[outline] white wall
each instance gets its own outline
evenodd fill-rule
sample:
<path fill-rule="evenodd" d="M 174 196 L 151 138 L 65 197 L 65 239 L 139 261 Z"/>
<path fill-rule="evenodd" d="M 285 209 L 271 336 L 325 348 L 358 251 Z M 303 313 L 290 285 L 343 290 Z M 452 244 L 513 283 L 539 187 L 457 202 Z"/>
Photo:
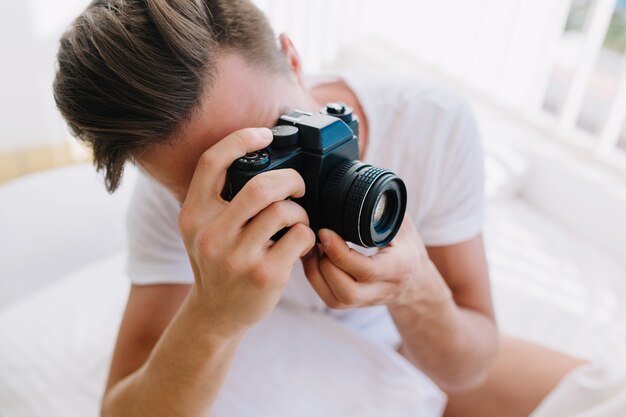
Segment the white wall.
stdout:
<path fill-rule="evenodd" d="M 376 0 L 254 0 L 268 15 L 276 30 L 289 32 L 303 56 L 306 70 L 316 71 L 333 62 L 341 50 L 356 42 L 363 44 L 374 38 L 386 40 L 405 55 L 432 68 L 458 83 L 460 88 L 470 88 L 519 111 L 534 109 L 543 98 L 556 43 L 560 38 L 564 20 L 571 0 L 450 0 L 388 0 L 383 4 Z M 68 135 L 53 103 L 51 89 L 57 40 L 62 31 L 89 0 L 64 0 L 60 2 L 45 0 L 0 1 L 0 151 L 65 141 Z"/>
<path fill-rule="evenodd" d="M 64 0 L 60 2 L 47 2 L 42 0 L 18 1 L 1 0 L 0 5 L 0 152 L 8 150 L 39 146 L 63 142 L 69 136 L 62 121 L 55 108 L 51 88 L 54 71 L 54 58 L 57 47 L 56 42 L 63 30 L 75 15 L 87 4 L 87 0 Z"/>
<path fill-rule="evenodd" d="M 291 36 L 312 70 L 320 65 L 329 64 L 339 50 L 353 42 L 367 43 L 369 39 L 381 39 L 389 42 L 398 52 L 437 71 L 458 82 L 460 87 L 468 87 L 505 105 L 524 111 L 541 103 L 557 46 L 560 41 L 571 0 L 410 0 L 387 0 L 383 3 L 377 0 L 343 0 L 339 2 L 331 0 L 255 0 L 260 7 L 267 11 L 274 26 L 279 30 L 286 30 Z"/>

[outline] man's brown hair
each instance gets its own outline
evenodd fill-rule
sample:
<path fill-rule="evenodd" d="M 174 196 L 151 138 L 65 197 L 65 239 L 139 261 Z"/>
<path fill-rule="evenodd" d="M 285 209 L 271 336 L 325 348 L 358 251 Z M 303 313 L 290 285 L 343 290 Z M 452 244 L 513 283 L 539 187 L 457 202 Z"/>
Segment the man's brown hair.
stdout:
<path fill-rule="evenodd" d="M 105 184 L 110 193 L 119 186 L 125 163 L 140 151 L 170 139 L 192 115 L 204 90 L 210 87 L 215 71 L 217 53 L 226 51 L 239 53 L 249 62 L 263 69 L 279 72 L 287 66 L 279 51 L 274 34 L 264 15 L 249 0 L 101 0 L 92 2 L 61 38 L 57 57 L 58 67 L 53 88 L 56 103 L 74 135 L 92 147 L 95 167 L 105 171 Z"/>

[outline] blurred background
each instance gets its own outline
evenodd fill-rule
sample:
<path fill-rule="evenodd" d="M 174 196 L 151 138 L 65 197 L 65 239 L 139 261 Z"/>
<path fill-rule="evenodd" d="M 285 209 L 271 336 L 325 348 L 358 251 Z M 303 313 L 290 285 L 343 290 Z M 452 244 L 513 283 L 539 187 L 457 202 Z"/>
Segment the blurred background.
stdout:
<path fill-rule="evenodd" d="M 307 73 L 331 73 L 356 68 L 408 75 L 455 91 L 471 102 L 482 133 L 487 169 L 487 213 L 485 234 L 497 313 L 502 331 L 583 357 L 626 357 L 626 185 L 626 0 L 387 0 L 383 2 L 371 0 L 257 0 L 278 32 L 287 32 L 299 50 Z M 134 176 L 132 168 L 121 191 L 109 197 L 88 163 L 89 154 L 70 137 L 54 105 L 51 92 L 58 36 L 87 4 L 85 0 L 0 2 L 0 331 L 3 318 L 34 309 L 42 321 L 69 297 L 53 286 L 67 284 L 68 274 L 91 282 L 94 298 L 110 292 L 112 276 L 120 275 L 112 321 L 118 320 L 127 284 L 123 277 L 124 215 Z M 110 325 L 98 348 L 109 348 L 116 326 Z M 106 260 L 108 279 L 92 268 Z M 42 307 L 43 294 L 57 300 L 54 306 Z M 95 302 L 86 310 L 103 307 Z"/>
<path fill-rule="evenodd" d="M 370 55 L 369 66 L 391 67 L 397 70 L 429 72 L 445 79 L 461 90 L 475 94 L 502 108 L 553 130 L 554 135 L 574 141 L 601 157 L 626 151 L 626 89 L 624 55 L 626 47 L 626 0 L 554 0 L 547 3 L 539 0 L 520 1 L 508 0 L 443 0 L 435 2 L 387 0 L 384 7 L 372 0 L 318 1 L 257 0 L 257 4 L 268 14 L 276 30 L 290 34 L 304 58 L 305 68 L 311 72 L 328 70 L 352 57 L 354 48 Z M 0 5 L 2 63 L 0 76 L 0 152 L 63 146 L 71 142 L 53 103 L 50 86 L 52 81 L 57 40 L 64 29 L 86 4 L 86 0 L 66 0 L 52 3 L 42 0 L 12 2 L 4 0 Z M 3 160 L 2 179 L 26 168 Z"/>
<path fill-rule="evenodd" d="M 548 3 L 538 0 L 520 1 L 506 0 L 444 0 L 436 2 L 387 0 L 384 7 L 372 0 L 316 1 L 257 0 L 257 4 L 268 14 L 276 30 L 290 34 L 304 58 L 305 68 L 312 73 L 327 70 L 351 57 L 350 51 L 356 48 L 371 55 L 372 65 L 411 71 L 418 68 L 444 78 L 459 88 L 481 96 L 509 111 L 531 119 L 553 129 L 556 135 L 565 136 L 602 156 L 626 150 L 626 89 L 624 55 L 626 47 L 626 0 L 555 0 Z M 66 0 L 52 3 L 42 0 L 11 2 L 5 0 L 0 5 L 0 44 L 2 53 L 0 115 L 0 152 L 66 145 L 68 136 L 63 123 L 55 109 L 50 88 L 54 72 L 54 59 L 58 37 L 71 21 L 88 3 L 83 0 Z M 8 163 L 3 160 L 3 176 L 8 176 Z"/>

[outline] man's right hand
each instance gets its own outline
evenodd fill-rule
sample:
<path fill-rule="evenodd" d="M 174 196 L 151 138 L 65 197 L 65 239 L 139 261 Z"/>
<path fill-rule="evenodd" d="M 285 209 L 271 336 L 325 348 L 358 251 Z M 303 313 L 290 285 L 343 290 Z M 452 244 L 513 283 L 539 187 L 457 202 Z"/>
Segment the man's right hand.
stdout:
<path fill-rule="evenodd" d="M 195 276 L 195 284 L 191 292 L 192 300 L 204 311 L 214 330 L 222 333 L 226 336 L 243 332 L 266 316 L 276 305 L 287 282 L 294 263 L 315 245 L 315 234 L 310 228 L 306 211 L 287 197 L 301 198 L 305 192 L 305 183 L 297 171 L 290 169 L 274 170 L 254 176 L 229 203 L 221 198 L 227 168 L 238 158 L 269 145 L 272 139 L 271 131 L 267 128 L 238 130 L 203 153 L 198 163 L 179 217 L 179 226 Z M 273 234 L 286 227 L 290 230 L 276 242 L 271 241 Z"/>
<path fill-rule="evenodd" d="M 228 372 L 240 342 L 248 329 L 268 314 L 275 307 L 296 261 L 313 247 L 315 238 L 304 209 L 286 198 L 304 196 L 305 188 L 302 178 L 293 170 L 276 170 L 257 175 L 229 202 L 222 199 L 221 194 L 227 169 L 235 159 L 270 145 L 272 136 L 269 129 L 245 129 L 230 135 L 203 153 L 198 163 L 179 216 L 179 225 L 195 276 L 194 285 L 133 285 L 119 333 L 101 413 L 104 417 L 179 416 L 199 417 L 209 414 Z M 275 243 L 270 238 L 283 227 L 290 227 L 289 231 Z"/>

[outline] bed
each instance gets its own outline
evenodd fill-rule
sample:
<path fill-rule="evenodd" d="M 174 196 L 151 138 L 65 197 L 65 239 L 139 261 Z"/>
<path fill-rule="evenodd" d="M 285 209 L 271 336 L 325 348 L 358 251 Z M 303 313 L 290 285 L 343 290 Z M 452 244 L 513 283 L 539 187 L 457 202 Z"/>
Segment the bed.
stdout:
<path fill-rule="evenodd" d="M 0 392 L 0 417 L 95 417 L 129 285 L 124 272 L 124 215 L 135 174 L 132 170 L 118 195 L 108 196 L 89 165 L 79 165 L 22 178 L 0 188 Z M 511 147 L 491 144 L 487 133 L 488 208 L 485 235 L 499 325 L 504 332 L 587 358 L 614 358 L 616 363 L 626 356 L 626 268 L 623 260 L 594 244 L 541 207 L 526 190 L 529 170 L 534 169 L 529 154 Z M 346 411 L 343 415 L 415 415 L 412 400 L 436 409 L 443 405 L 435 387 L 417 392 L 409 387 L 420 376 L 396 353 L 368 343 L 338 325 L 282 304 L 267 322 L 254 330 L 242 352 L 255 343 L 271 346 L 290 346 L 289 333 L 272 332 L 271 323 L 287 323 L 286 328 L 298 329 L 297 319 L 310 323 L 309 331 L 299 335 L 301 340 L 311 341 L 311 351 L 295 345 L 287 361 L 276 361 L 271 354 L 264 359 L 275 366 L 273 372 L 250 379 L 247 386 L 235 378 L 253 363 L 237 360 L 227 382 L 230 386 L 217 408 L 216 415 L 251 415 L 251 405 L 274 392 L 283 392 L 282 401 L 269 404 L 279 408 L 255 409 L 256 415 L 286 415 L 288 409 L 300 416 L 327 415 L 332 408 Z M 302 400 L 294 389 L 317 393 L 319 401 Z M 316 358 L 312 368 L 295 366 L 305 359 Z M 355 378 L 354 372 L 363 372 L 366 378 Z"/>

